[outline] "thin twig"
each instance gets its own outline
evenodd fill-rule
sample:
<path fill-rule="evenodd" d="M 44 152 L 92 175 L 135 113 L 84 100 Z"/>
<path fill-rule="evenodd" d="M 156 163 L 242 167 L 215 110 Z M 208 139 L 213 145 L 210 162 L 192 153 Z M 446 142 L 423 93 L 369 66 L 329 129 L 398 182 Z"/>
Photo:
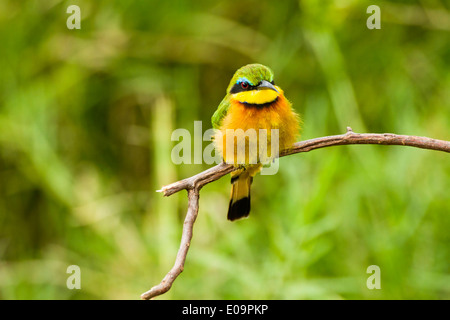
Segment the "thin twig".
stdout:
<path fill-rule="evenodd" d="M 328 136 L 302 141 L 295 143 L 293 147 L 280 153 L 280 157 L 291 155 L 296 153 L 307 152 L 317 149 L 327 147 L 340 145 L 363 144 L 394 145 L 407 146 L 447 152 L 450 152 L 450 142 L 448 141 L 434 139 L 425 137 L 402 135 L 398 135 L 389 133 L 379 134 L 364 134 L 354 133 L 350 127 L 347 127 L 347 133 L 340 135 Z M 235 169 L 232 165 L 221 163 L 196 175 L 165 186 L 160 190 L 165 196 L 169 196 L 183 189 L 200 188 L 209 183 L 218 179 L 231 172 Z"/>
<path fill-rule="evenodd" d="M 189 248 L 193 233 L 193 226 L 197 217 L 199 208 L 199 190 L 195 188 L 188 190 L 188 208 L 185 220 L 184 222 L 182 236 L 179 251 L 178 251 L 174 266 L 172 268 L 163 279 L 160 284 L 153 287 L 148 291 L 142 294 L 141 298 L 146 300 L 165 293 L 170 289 L 174 281 L 183 270 L 184 269 L 184 265 Z"/>
<path fill-rule="evenodd" d="M 226 163 L 222 163 L 191 177 L 165 186 L 160 190 L 165 196 L 169 196 L 181 190 L 188 190 L 188 207 L 186 217 L 184 222 L 182 236 L 179 250 L 174 265 L 160 283 L 141 295 L 141 299 L 151 299 L 168 291 L 175 280 L 184 269 L 184 265 L 192 237 L 193 233 L 193 226 L 197 217 L 199 208 L 199 193 L 201 188 L 205 185 L 216 180 L 229 173 L 235 170 L 234 166 Z M 379 134 L 364 134 L 354 133 L 350 127 L 347 127 L 347 133 L 340 135 L 322 137 L 298 142 L 294 144 L 292 148 L 285 150 L 280 153 L 281 157 L 303 152 L 308 152 L 316 149 L 333 146 L 357 144 L 393 145 L 406 146 L 446 152 L 450 153 L 450 141 L 439 140 L 426 137 L 403 135 L 398 135 L 389 133 Z"/>

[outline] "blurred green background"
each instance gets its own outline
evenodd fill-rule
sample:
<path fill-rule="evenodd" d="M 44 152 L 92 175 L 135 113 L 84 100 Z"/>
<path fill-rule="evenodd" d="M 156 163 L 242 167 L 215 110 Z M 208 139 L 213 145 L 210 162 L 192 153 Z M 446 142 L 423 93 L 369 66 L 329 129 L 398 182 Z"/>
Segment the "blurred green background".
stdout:
<path fill-rule="evenodd" d="M 248 63 L 260 62 L 273 68 L 276 81 L 304 119 L 303 139 L 343 133 L 348 125 L 356 132 L 412 134 L 450 140 L 450 4 L 445 1 L 249 1 L 0 1 L 0 299 L 139 299 L 140 294 L 159 282 L 174 263 L 188 200 L 184 191 L 165 199 L 155 189 L 207 169 L 208 165 L 174 165 L 171 160 L 171 132 L 178 127 L 193 131 L 194 120 L 203 120 L 203 131 L 211 127 L 210 120 L 235 70 Z M 185 269 L 170 291 L 159 299 L 450 299 L 450 155 L 442 152 L 391 146 L 340 146 L 282 158 L 277 176 L 256 176 L 252 190 L 252 211 L 249 219 L 232 223 L 226 220 L 230 188 L 228 176 L 201 189 L 200 209 Z M 381 30 L 368 30 L 366 8 L 373 3 L 381 7 Z M 81 8 L 81 30 L 68 30 L 66 8 L 74 3 Z M 366 267 L 377 264 L 381 271 L 381 290 L 368 290 Z M 81 290 L 69 290 L 66 285 L 68 265 L 81 267 Z"/>

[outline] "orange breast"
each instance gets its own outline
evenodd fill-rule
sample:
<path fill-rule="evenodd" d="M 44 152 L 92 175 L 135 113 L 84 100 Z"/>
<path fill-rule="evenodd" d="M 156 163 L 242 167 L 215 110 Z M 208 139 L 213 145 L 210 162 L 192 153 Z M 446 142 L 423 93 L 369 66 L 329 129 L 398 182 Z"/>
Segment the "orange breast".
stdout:
<path fill-rule="evenodd" d="M 232 98 L 230 108 L 222 122 L 221 128 L 215 138 L 217 149 L 227 163 L 257 163 L 270 161 L 274 155 L 270 154 L 272 140 L 271 133 L 271 129 L 278 129 L 279 142 L 278 147 L 279 151 L 290 147 L 297 140 L 299 129 L 299 116 L 292 110 L 290 102 L 281 94 L 275 102 L 268 106 L 264 107 L 247 106 L 233 99 Z M 235 145 L 234 152 L 227 155 L 227 129 L 235 130 L 240 129 L 248 133 L 245 137 L 245 150 L 240 150 L 238 145 Z M 264 139 L 260 144 L 260 134 L 259 129 L 265 129 L 267 133 L 267 145 Z M 260 158 L 261 148 L 269 150 L 267 159 Z M 248 129 L 253 129 L 256 134 L 256 141 L 252 141 L 254 137 Z M 245 159 L 239 156 L 239 151 L 245 152 Z M 234 156 L 230 160 L 230 154 Z"/>

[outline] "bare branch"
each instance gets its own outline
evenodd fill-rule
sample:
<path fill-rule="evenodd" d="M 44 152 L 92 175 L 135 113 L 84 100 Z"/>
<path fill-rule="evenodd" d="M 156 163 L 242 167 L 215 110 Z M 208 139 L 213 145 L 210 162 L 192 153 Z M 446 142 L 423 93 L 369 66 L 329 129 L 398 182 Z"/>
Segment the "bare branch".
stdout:
<path fill-rule="evenodd" d="M 168 291 L 175 280 L 183 270 L 187 254 L 193 234 L 193 226 L 197 217 L 199 208 L 199 194 L 200 190 L 204 185 L 217 180 L 223 176 L 235 170 L 233 165 L 222 163 L 191 177 L 184 179 L 163 187 L 159 192 L 163 192 L 164 196 L 169 196 L 181 190 L 188 190 L 188 207 L 186 216 L 183 227 L 181 242 L 174 266 L 172 268 L 160 283 L 141 295 L 141 299 L 151 299 Z M 364 134 L 354 133 L 350 127 L 347 127 L 347 133 L 340 135 L 322 137 L 298 142 L 294 144 L 292 148 L 285 150 L 280 153 L 281 157 L 303 152 L 308 152 L 316 149 L 333 146 L 357 144 L 394 145 L 415 147 L 425 149 L 441 151 L 450 153 L 450 141 L 439 140 L 426 137 L 403 135 L 398 135 L 389 133 L 379 134 Z"/>
<path fill-rule="evenodd" d="M 182 236 L 179 251 L 178 251 L 174 266 L 172 268 L 163 279 L 160 284 L 153 287 L 148 291 L 142 294 L 140 298 L 147 300 L 159 295 L 163 294 L 168 291 L 179 274 L 183 271 L 186 258 L 190 245 L 193 233 L 193 226 L 197 217 L 199 208 L 199 190 L 194 188 L 188 190 L 188 208 L 185 220 L 184 222 Z"/>
<path fill-rule="evenodd" d="M 165 196 L 169 196 L 181 190 L 185 189 L 187 190 L 196 188 L 199 189 L 205 185 L 216 180 L 225 175 L 235 170 L 233 166 L 225 163 L 221 163 L 194 176 L 179 181 L 163 187 L 157 192 L 162 192 Z"/>
<path fill-rule="evenodd" d="M 279 157 L 282 157 L 297 153 L 306 152 L 321 148 L 340 145 L 363 144 L 388 145 L 394 145 L 407 146 L 440 151 L 450 152 L 450 142 L 448 141 L 434 139 L 425 137 L 401 135 L 387 133 L 381 134 L 364 134 L 354 133 L 350 127 L 347 127 L 347 134 L 322 137 L 298 142 L 294 144 L 292 148 L 281 152 Z M 181 190 L 185 189 L 200 188 L 209 183 L 216 180 L 234 170 L 234 166 L 222 163 L 191 177 L 163 187 L 159 192 L 163 192 L 164 196 L 169 196 Z"/>
<path fill-rule="evenodd" d="M 347 133 L 342 135 L 329 136 L 298 142 L 294 144 L 293 148 L 281 153 L 280 156 L 281 157 L 301 152 L 306 152 L 325 147 L 340 145 L 363 144 L 388 145 L 392 145 L 407 146 L 425 149 L 448 152 L 450 153 L 450 141 L 439 140 L 426 137 L 403 135 L 398 135 L 389 133 L 379 134 L 364 134 L 354 133 L 350 127 L 347 127 Z"/>

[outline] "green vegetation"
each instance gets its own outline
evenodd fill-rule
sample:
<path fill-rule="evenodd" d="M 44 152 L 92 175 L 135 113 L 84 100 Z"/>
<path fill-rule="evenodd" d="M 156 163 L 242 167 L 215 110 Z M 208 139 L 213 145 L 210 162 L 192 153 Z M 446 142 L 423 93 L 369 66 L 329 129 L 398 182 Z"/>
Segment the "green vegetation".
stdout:
<path fill-rule="evenodd" d="M 174 262 L 187 203 L 185 192 L 166 198 L 155 192 L 161 186 L 192 175 L 210 167 L 206 165 L 174 165 L 171 160 L 171 132 L 178 127 L 193 130 L 194 120 L 203 120 L 203 130 L 210 128 L 210 117 L 216 109 L 235 70 L 248 63 L 258 62 L 273 68 L 276 81 L 304 119 L 303 139 L 343 133 L 348 125 L 356 132 L 386 132 L 426 136 L 450 141 L 450 5 L 444 1 L 376 1 L 381 9 L 381 30 L 369 30 L 366 25 L 368 1 L 66 1 L 5 1 L 0 2 L 0 299 L 138 299 L 140 294 L 159 282 Z M 226 220 L 230 188 L 228 176 L 202 188 L 199 214 L 184 272 L 163 299 L 450 299 L 450 157 L 447 153 L 392 146 L 341 146 L 281 158 L 280 169 L 276 176 L 256 176 L 252 190 L 252 210 L 249 219 L 232 223 Z M 73 3 L 81 7 L 81 30 L 68 30 L 66 8 Z M 68 290 L 66 267 L 74 264 L 81 267 L 81 290 Z M 381 271 L 381 290 L 368 290 L 366 267 L 377 264 Z"/>

